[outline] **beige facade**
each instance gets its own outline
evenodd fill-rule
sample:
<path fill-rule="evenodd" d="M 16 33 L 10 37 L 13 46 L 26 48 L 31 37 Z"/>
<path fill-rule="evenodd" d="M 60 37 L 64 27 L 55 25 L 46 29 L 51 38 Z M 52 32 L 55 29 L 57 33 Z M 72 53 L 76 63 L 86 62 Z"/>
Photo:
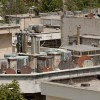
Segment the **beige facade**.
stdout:
<path fill-rule="evenodd" d="M 10 26 L 6 24 L 7 25 L 3 24 L 5 25 L 0 26 L 0 59 L 4 58 L 4 54 L 11 53 L 12 53 L 12 34 L 17 33 L 15 32 L 19 31 L 20 27 L 19 25 L 10 25 Z"/>
<path fill-rule="evenodd" d="M 30 24 L 40 24 L 41 23 L 40 18 L 41 17 L 38 17 L 33 14 L 29 15 L 31 14 L 21 14 L 17 15 L 7 15 L 7 18 L 9 21 L 11 25 L 12 23 L 15 24 L 20 25 L 20 29 L 22 30 L 27 29 Z"/>
<path fill-rule="evenodd" d="M 99 35 L 100 35 L 100 19 L 98 18 L 90 18 L 76 17 L 66 17 L 62 18 L 62 30 L 61 39 L 62 45 L 66 46 L 67 44 L 68 46 L 69 39 L 68 41 L 68 36 L 77 35 L 77 27 L 80 25 L 81 26 L 80 31 L 80 35 L 86 34 Z"/>
<path fill-rule="evenodd" d="M 40 24 L 40 18 L 21 18 L 20 21 L 20 23 L 19 23 L 21 27 L 19 27 L 23 30 L 27 28 L 29 28 L 27 27 L 31 24 Z"/>
<path fill-rule="evenodd" d="M 12 34 L 10 33 L 6 34 L 0 34 L 0 59 L 4 58 L 4 54 L 8 53 L 12 53 Z"/>
<path fill-rule="evenodd" d="M 58 98 L 58 97 L 46 96 L 46 100 L 68 100 L 70 99 Z"/>

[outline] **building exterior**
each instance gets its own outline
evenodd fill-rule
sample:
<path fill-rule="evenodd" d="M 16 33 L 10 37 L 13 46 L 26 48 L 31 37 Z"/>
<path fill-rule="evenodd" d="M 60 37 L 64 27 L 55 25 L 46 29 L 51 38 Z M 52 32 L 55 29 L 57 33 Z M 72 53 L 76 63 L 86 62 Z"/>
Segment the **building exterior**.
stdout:
<path fill-rule="evenodd" d="M 69 45 L 69 38 L 67 37 L 77 35 L 77 27 L 80 25 L 81 26 L 80 31 L 80 36 L 83 35 L 87 35 L 85 34 L 90 35 L 97 35 L 98 36 L 100 31 L 100 27 L 99 29 L 100 23 L 100 19 L 98 18 L 93 18 L 79 17 L 66 17 L 62 18 L 62 23 L 61 21 L 62 25 L 62 29 L 61 32 L 62 30 L 61 34 L 62 32 L 61 36 L 61 40 L 63 47 L 65 45 Z"/>
<path fill-rule="evenodd" d="M 23 30 L 27 29 L 30 23 L 31 24 L 40 24 L 40 17 L 38 17 L 33 14 L 19 14 L 17 15 L 7 15 L 6 18 L 9 22 L 11 25 L 11 23 L 18 24 L 20 25 L 20 29 Z"/>
<path fill-rule="evenodd" d="M 70 77 L 68 80 L 67 78 L 56 80 L 51 81 L 47 82 L 42 82 L 41 87 L 41 93 L 44 95 L 46 95 L 46 100 L 99 100 L 100 98 L 100 94 L 99 96 L 100 90 L 100 85 L 99 87 L 100 79 L 99 81 L 100 76 L 98 75 L 95 76 L 94 74 L 94 76 L 90 75 L 91 76 L 77 77 Z"/>
<path fill-rule="evenodd" d="M 18 25 L 10 25 L 10 26 L 6 24 L 7 25 L 0 26 L 0 59 L 2 59 L 3 58 L 5 53 L 12 53 L 12 34 L 16 32 L 16 31 L 20 29 L 20 26 Z"/>

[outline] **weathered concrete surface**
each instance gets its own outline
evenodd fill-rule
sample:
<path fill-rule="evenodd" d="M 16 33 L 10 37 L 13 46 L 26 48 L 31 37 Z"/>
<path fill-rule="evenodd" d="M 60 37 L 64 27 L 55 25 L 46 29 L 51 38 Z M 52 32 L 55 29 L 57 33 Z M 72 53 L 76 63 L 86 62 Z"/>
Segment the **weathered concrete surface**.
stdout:
<path fill-rule="evenodd" d="M 75 77 L 87 75 L 91 75 L 98 74 L 100 73 L 100 67 L 98 66 L 94 66 L 96 67 L 86 68 L 82 68 L 72 69 L 68 70 L 70 69 L 59 71 L 48 72 L 42 73 L 26 74 L 12 74 L 14 75 L 8 74 L 10 75 L 5 74 L 1 74 L 0 77 L 0 84 L 5 83 L 9 83 L 13 80 L 15 79 L 18 80 L 22 93 L 34 93 L 41 92 L 41 90 L 40 83 L 44 81 L 56 79 L 62 78 Z"/>

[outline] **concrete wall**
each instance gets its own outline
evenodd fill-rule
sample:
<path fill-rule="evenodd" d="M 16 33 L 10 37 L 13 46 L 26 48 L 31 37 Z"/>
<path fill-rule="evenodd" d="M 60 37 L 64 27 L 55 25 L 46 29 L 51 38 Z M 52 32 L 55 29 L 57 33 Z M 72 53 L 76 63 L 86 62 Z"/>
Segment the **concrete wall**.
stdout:
<path fill-rule="evenodd" d="M 12 53 L 12 34 L 10 33 L 6 34 L 0 34 L 0 59 L 2 59 L 5 53 Z"/>
<path fill-rule="evenodd" d="M 68 46 L 69 39 L 68 41 L 68 36 L 75 35 L 77 34 L 77 26 L 80 25 L 81 25 L 80 34 L 87 34 L 100 35 L 100 19 L 98 18 L 99 19 L 91 18 L 86 18 L 72 17 L 64 17 L 66 18 L 62 18 L 62 34 L 61 38 L 62 36 L 61 42 L 62 40 L 62 45 L 66 46 L 67 44 Z"/>
<path fill-rule="evenodd" d="M 22 18 L 17 18 L 18 20 L 17 24 L 21 25 L 20 26 L 21 31 L 22 30 L 26 29 L 29 25 L 30 24 L 40 24 L 41 23 L 40 18 L 41 17 L 35 17 L 33 18 L 29 17 L 31 18 L 27 17 L 20 17 Z M 10 19 L 10 23 L 16 24 L 16 17 Z"/>
<path fill-rule="evenodd" d="M 90 87 L 90 89 L 85 87 L 86 88 L 76 87 L 74 85 L 72 86 L 66 85 L 68 84 L 64 84 L 49 82 L 44 82 L 43 84 L 42 82 L 41 89 L 41 93 L 44 95 L 51 96 L 57 98 L 55 100 L 69 100 L 67 99 L 72 100 L 100 100 L 100 91 L 97 90 L 97 92 L 95 88 L 93 91 Z M 49 100 L 53 100 L 54 99 L 47 99 Z M 66 98 L 64 99 L 59 99 L 61 98 Z"/>
<path fill-rule="evenodd" d="M 18 25 L 13 25 L 7 26 L 9 25 L 2 25 L 4 26 L 0 26 L 0 34 L 5 34 L 10 33 L 14 34 L 18 31 L 20 30 L 20 26 Z"/>
<path fill-rule="evenodd" d="M 29 26 L 29 24 L 40 24 L 40 18 L 23 18 L 21 19 L 20 20 L 20 25 L 22 30 L 23 30 Z"/>
<path fill-rule="evenodd" d="M 58 97 L 46 96 L 46 100 L 70 100 L 68 99 L 58 98 Z"/>

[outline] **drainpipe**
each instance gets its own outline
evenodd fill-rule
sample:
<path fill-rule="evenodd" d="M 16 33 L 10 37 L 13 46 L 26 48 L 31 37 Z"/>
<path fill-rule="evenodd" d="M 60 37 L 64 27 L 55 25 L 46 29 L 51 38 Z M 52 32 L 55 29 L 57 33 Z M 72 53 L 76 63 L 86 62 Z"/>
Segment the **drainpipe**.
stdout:
<path fill-rule="evenodd" d="M 81 26 L 79 25 L 77 28 L 77 45 L 80 45 L 80 30 Z"/>

